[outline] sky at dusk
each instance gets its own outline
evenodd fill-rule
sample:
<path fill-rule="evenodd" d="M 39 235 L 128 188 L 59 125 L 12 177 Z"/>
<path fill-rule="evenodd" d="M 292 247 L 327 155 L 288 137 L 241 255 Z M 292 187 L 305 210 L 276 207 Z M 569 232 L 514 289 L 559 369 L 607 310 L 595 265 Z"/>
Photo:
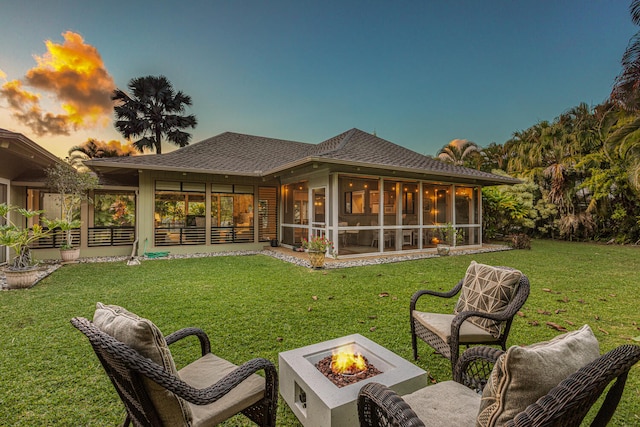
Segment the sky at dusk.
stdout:
<path fill-rule="evenodd" d="M 620 58 L 637 28 L 631 22 L 626 0 L 457 1 L 308 1 L 300 0 L 244 1 L 58 1 L 0 0 L 0 128 L 20 132 L 62 158 L 70 148 L 89 139 L 125 141 L 114 128 L 110 95 L 116 87 L 124 89 L 133 77 L 165 75 L 176 89 L 192 97 L 193 105 L 185 113 L 196 114 L 199 124 L 192 132 L 192 143 L 228 131 L 313 143 L 317 143 L 355 127 L 421 153 L 433 155 L 452 139 L 468 139 L 482 146 L 507 141 L 514 132 L 553 118 L 584 101 L 592 106 L 605 100 L 620 69 Z"/>

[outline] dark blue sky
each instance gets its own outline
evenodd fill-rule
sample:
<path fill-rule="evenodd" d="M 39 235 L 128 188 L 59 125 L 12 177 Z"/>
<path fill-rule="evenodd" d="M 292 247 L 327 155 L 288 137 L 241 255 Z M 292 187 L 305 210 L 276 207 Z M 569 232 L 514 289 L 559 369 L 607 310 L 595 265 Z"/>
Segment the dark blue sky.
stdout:
<path fill-rule="evenodd" d="M 81 35 L 86 43 L 96 48 L 116 86 L 124 88 L 132 77 L 163 74 L 179 89 L 193 97 L 192 113 L 199 117 L 193 143 L 227 130 L 306 142 L 320 142 L 355 126 L 423 154 L 434 154 L 452 139 L 465 138 L 484 146 L 492 142 L 503 143 L 516 131 L 527 128 L 540 120 L 550 120 L 581 102 L 597 105 L 608 96 L 625 48 L 636 29 L 630 22 L 627 1 L 399 1 L 180 1 L 111 1 L 107 2 L 65 1 L 46 2 L 3 0 L 0 15 L 0 74 L 6 81 L 21 79 L 35 64 L 33 55 L 42 56 L 47 50 L 43 41 L 63 42 L 62 32 L 72 31 Z M 6 101 L 0 100 L 0 127 L 21 132 L 59 155 L 90 137 L 106 140 L 121 139 L 110 123 L 106 128 L 85 129 L 64 137 L 36 136 L 11 118 Z M 51 109 L 56 109 L 55 100 L 49 100 Z"/>

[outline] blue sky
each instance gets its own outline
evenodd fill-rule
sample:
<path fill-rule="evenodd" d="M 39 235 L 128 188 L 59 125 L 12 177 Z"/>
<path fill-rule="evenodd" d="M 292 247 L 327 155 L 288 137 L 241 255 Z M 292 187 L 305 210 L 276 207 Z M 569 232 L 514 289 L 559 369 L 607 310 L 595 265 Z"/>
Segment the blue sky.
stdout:
<path fill-rule="evenodd" d="M 606 99 L 620 67 L 620 59 L 630 37 L 638 30 L 630 21 L 627 1 L 595 1 L 573 0 L 551 1 L 277 1 L 112 1 L 108 2 L 3 0 L 0 16 L 0 83 L 21 80 L 47 50 L 45 40 L 62 45 L 64 32 L 78 33 L 87 45 L 95 47 L 115 85 L 124 89 L 131 78 L 149 75 L 165 75 L 177 89 L 193 97 L 193 106 L 187 111 L 196 115 L 200 124 L 192 132 L 194 142 L 227 131 L 318 143 L 355 126 L 418 152 L 432 155 L 454 138 L 470 139 L 482 146 L 505 142 L 516 131 L 525 129 L 541 120 L 551 120 L 582 101 L 594 105 Z M 61 157 L 69 148 L 91 137 L 103 140 L 122 139 L 110 122 L 104 126 L 85 127 L 64 135 L 37 134 L 15 119 L 6 99 L 0 99 L 0 127 L 20 132 Z M 60 102 L 53 94 L 31 87 L 29 91 L 40 94 L 43 110 L 60 113 Z"/>

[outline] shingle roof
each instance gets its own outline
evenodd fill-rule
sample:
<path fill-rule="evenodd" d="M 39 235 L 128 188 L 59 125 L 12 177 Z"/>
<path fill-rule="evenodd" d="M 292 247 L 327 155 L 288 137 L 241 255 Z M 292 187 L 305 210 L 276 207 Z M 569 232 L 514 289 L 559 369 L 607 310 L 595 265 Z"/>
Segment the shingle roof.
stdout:
<path fill-rule="evenodd" d="M 426 173 L 443 176 L 472 178 L 499 183 L 515 183 L 517 180 L 496 175 L 443 162 L 418 153 L 363 131 L 354 128 L 318 144 L 313 144 L 227 132 L 165 154 L 96 159 L 86 162 L 89 166 L 98 167 L 103 166 L 125 168 L 155 169 L 256 176 L 262 176 L 280 171 L 292 166 L 312 162 L 339 163 Z"/>
<path fill-rule="evenodd" d="M 237 174 L 260 175 L 264 170 L 274 168 L 280 163 L 293 161 L 304 156 L 312 144 L 235 133 L 231 132 L 226 132 L 218 135 L 165 154 L 96 159 L 86 162 L 90 166 L 115 165 L 126 168 L 157 168 L 165 170 L 198 171 L 209 173 L 215 172 Z"/>

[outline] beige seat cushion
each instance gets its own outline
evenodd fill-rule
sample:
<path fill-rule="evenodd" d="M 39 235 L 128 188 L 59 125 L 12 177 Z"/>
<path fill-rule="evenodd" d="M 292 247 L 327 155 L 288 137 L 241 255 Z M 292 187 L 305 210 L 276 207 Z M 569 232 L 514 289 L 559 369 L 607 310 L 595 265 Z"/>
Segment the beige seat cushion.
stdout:
<path fill-rule="evenodd" d="M 463 311 L 478 311 L 488 313 L 496 313 L 502 311 L 509 303 L 515 293 L 516 288 L 522 275 L 520 271 L 480 264 L 472 261 L 465 275 L 460 297 L 454 310 L 455 315 Z M 484 329 L 496 338 L 500 336 L 503 322 L 496 321 L 479 317 L 470 317 L 469 321 Z"/>
<path fill-rule="evenodd" d="M 509 348 L 497 361 L 484 389 L 477 421 L 478 427 L 500 426 L 513 418 L 551 390 L 567 377 L 600 356 L 598 341 L 589 326 L 585 325 L 581 329 L 558 336 L 551 340 L 525 347 L 515 346 Z"/>
<path fill-rule="evenodd" d="M 444 342 L 449 343 L 451 334 L 451 324 L 455 316 L 451 314 L 427 313 L 414 311 L 413 316 L 416 320 L 443 340 Z M 496 340 L 490 333 L 467 320 L 462 323 L 460 330 L 460 343 L 489 343 Z"/>
<path fill-rule="evenodd" d="M 93 318 L 94 326 L 135 350 L 143 356 L 152 360 L 173 375 L 177 375 L 177 370 L 165 339 L 160 330 L 150 321 L 134 314 L 121 307 L 112 305 L 105 305 L 99 302 Z M 143 378 L 148 393 L 164 425 L 179 426 L 188 425 L 191 419 L 191 412 L 187 403 L 151 380 Z"/>
<path fill-rule="evenodd" d="M 218 424 L 262 399 L 265 391 L 265 381 L 263 377 L 253 374 L 230 392 L 217 401 L 208 405 L 195 405 L 187 402 L 193 415 L 193 427 L 210 426 Z M 183 381 L 196 388 L 205 388 L 212 385 L 238 367 L 237 366 L 210 353 L 181 369 L 179 375 Z"/>
<path fill-rule="evenodd" d="M 454 381 L 448 381 L 428 386 L 408 395 L 402 397 L 426 425 L 435 426 L 450 426 L 455 427 L 474 426 L 481 397 L 472 390 Z"/>

